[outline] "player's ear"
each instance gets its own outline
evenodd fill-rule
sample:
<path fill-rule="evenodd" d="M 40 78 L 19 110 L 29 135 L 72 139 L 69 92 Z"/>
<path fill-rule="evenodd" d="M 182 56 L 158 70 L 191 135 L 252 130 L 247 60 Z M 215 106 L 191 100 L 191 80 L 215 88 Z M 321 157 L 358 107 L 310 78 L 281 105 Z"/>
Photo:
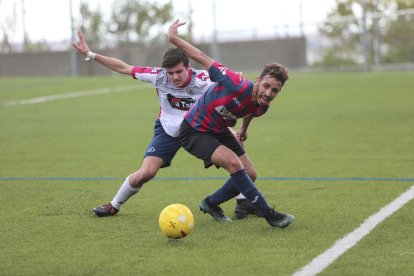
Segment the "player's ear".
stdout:
<path fill-rule="evenodd" d="M 260 76 L 257 76 L 256 78 L 256 82 L 260 82 L 261 79 Z"/>

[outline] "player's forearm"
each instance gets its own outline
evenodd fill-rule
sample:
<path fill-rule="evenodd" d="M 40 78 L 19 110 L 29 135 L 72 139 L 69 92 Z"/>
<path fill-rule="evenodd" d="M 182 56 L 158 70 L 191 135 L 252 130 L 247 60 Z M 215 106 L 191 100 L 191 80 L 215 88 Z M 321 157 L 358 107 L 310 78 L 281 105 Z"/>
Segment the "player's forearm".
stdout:
<path fill-rule="evenodd" d="M 132 70 L 132 66 L 120 60 L 102 55 L 100 54 L 96 54 L 95 59 L 95 61 L 103 65 L 112 70 L 122 74 L 130 74 Z"/>
<path fill-rule="evenodd" d="M 172 36 L 171 38 L 169 35 L 169 41 L 177 47 L 182 49 L 186 55 L 187 55 L 192 59 L 196 61 L 202 65 L 208 70 L 214 62 L 214 60 L 212 59 L 203 52 L 194 46 L 180 38 L 176 36 Z"/>
<path fill-rule="evenodd" d="M 92 59 L 114 71 L 124 74 L 130 74 L 132 70 L 132 66 L 131 66 L 127 64 L 122 61 L 112 58 L 99 54 L 92 52 L 88 46 L 83 34 L 81 31 L 78 31 L 79 41 L 78 43 L 73 43 L 72 46 L 81 54 L 87 57 L 87 60 Z"/>
<path fill-rule="evenodd" d="M 243 117 L 242 124 L 240 128 L 240 131 L 245 133 L 246 131 L 247 133 L 247 129 L 249 126 L 251 121 L 254 117 L 253 114 L 250 114 Z"/>

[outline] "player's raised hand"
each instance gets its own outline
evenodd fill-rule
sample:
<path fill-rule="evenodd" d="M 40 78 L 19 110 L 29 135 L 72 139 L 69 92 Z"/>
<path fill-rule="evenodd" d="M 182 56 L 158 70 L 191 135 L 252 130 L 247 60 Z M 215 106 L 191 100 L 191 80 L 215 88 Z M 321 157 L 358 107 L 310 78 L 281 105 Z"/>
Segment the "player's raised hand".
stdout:
<path fill-rule="evenodd" d="M 71 45 L 79 51 L 77 52 L 79 52 L 84 55 L 88 55 L 87 54 L 90 50 L 87 44 L 82 32 L 80 31 L 77 32 L 79 38 L 79 42 L 78 44 L 74 43 Z"/>
<path fill-rule="evenodd" d="M 172 38 L 173 39 L 176 38 L 178 34 L 178 28 L 181 26 L 186 24 L 186 22 L 179 22 L 179 19 L 178 19 L 171 24 L 168 31 L 168 38 L 170 42 Z"/>
<path fill-rule="evenodd" d="M 192 59 L 196 61 L 202 65 L 208 70 L 214 62 L 214 60 L 208 56 L 203 52 L 202 51 L 183 39 L 181 39 L 178 35 L 178 28 L 186 24 L 186 22 L 180 22 L 179 20 L 175 20 L 170 26 L 168 32 L 168 38 L 169 42 L 173 44 L 177 47 L 183 50 L 184 53 Z"/>

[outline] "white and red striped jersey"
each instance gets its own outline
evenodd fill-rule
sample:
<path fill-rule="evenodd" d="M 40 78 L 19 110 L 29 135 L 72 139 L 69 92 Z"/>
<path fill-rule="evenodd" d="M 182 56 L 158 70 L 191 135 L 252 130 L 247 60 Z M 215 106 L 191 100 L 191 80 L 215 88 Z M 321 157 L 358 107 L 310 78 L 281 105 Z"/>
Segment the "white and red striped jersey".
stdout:
<path fill-rule="evenodd" d="M 179 133 L 179 129 L 184 116 L 187 112 L 195 103 L 207 90 L 213 83 L 210 79 L 207 71 L 191 69 L 189 71 L 189 82 L 185 87 L 179 88 L 175 87 L 168 77 L 167 72 L 165 68 L 149 67 L 144 67 L 134 66 L 131 74 L 133 78 L 153 84 L 155 87 L 159 98 L 160 110 L 158 117 L 166 133 L 173 137 L 177 137 Z"/>

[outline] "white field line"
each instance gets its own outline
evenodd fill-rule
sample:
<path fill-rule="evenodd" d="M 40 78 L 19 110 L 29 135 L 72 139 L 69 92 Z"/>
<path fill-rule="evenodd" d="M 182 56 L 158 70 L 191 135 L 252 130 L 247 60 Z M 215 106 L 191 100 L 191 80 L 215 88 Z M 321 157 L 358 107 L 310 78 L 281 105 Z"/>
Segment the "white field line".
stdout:
<path fill-rule="evenodd" d="M 381 209 L 362 223 L 359 227 L 339 240 L 337 240 L 333 246 L 315 258 L 308 264 L 297 271 L 292 275 L 297 276 L 304 276 L 315 275 L 321 272 L 349 249 L 356 245 L 363 237 L 367 235 L 379 224 L 414 198 L 414 184 L 413 186 L 393 201 Z"/>
<path fill-rule="evenodd" d="M 58 100 L 88 96 L 92 96 L 105 94 L 114 93 L 125 92 L 133 90 L 140 90 L 149 87 L 147 86 L 127 85 L 129 86 L 124 86 L 89 90 L 78 91 L 61 94 L 56 94 L 45 96 L 28 99 L 9 101 L 3 102 L 2 105 L 5 106 L 26 105 L 31 104 L 35 104 Z"/>

